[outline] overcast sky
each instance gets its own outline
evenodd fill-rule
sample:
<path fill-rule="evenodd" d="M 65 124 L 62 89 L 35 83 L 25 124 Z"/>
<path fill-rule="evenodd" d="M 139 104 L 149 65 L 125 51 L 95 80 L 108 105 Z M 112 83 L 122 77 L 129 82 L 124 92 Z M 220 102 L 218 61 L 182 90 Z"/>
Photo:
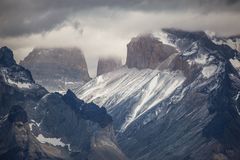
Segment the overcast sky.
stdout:
<path fill-rule="evenodd" d="M 67 47 L 76 46 L 82 49 L 86 58 L 91 76 L 95 74 L 96 66 L 96 62 L 99 56 L 116 55 L 124 60 L 126 56 L 126 45 L 132 37 L 140 33 L 155 32 L 168 27 L 189 30 L 206 30 L 216 32 L 217 34 L 226 35 L 240 34 L 240 0 L 0 0 L 0 43 L 3 47 L 5 45 L 14 50 L 15 57 L 18 61 L 22 59 L 35 47 Z"/>

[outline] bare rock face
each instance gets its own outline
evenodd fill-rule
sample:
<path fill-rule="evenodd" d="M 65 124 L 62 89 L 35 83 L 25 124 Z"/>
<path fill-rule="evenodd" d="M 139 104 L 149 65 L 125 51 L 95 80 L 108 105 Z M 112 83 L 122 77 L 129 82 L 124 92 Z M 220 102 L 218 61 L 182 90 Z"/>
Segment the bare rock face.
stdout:
<path fill-rule="evenodd" d="M 112 117 L 109 115 L 104 107 L 100 107 L 92 103 L 88 104 L 77 98 L 75 94 L 69 89 L 65 95 L 57 93 L 49 93 L 42 87 L 34 82 L 30 72 L 23 67 L 14 63 L 11 50 L 7 48 L 0 48 L 0 123 L 0 159 L 4 160 L 52 160 L 123 160 L 127 159 L 120 149 L 116 141 L 112 124 Z"/>
<path fill-rule="evenodd" d="M 142 69 L 149 68 L 154 69 L 158 67 L 159 63 L 163 61 L 169 57 L 171 55 L 177 52 L 175 48 L 171 46 L 164 44 L 152 35 L 150 34 L 146 34 L 148 35 L 141 35 L 137 37 L 133 38 L 127 46 L 127 58 L 126 65 L 130 68 L 134 68 Z"/>
<path fill-rule="evenodd" d="M 0 49 L 0 64 L 1 66 L 6 67 L 16 64 L 15 60 L 14 60 L 12 51 L 8 48 L 7 47 L 3 47 L 1 48 Z"/>
<path fill-rule="evenodd" d="M 97 72 L 97 76 L 99 76 L 99 75 L 113 71 L 117 69 L 121 66 L 122 66 L 122 64 L 121 59 L 115 58 L 100 58 L 98 61 Z"/>
<path fill-rule="evenodd" d="M 83 54 L 80 49 L 74 48 L 40 48 L 38 49 L 34 49 L 24 60 L 20 62 L 20 66 L 21 65 L 30 70 L 36 82 L 44 86 L 50 91 L 58 91 L 65 90 L 72 87 L 66 86 L 76 83 L 79 85 L 83 84 L 90 79 L 86 62 Z"/>

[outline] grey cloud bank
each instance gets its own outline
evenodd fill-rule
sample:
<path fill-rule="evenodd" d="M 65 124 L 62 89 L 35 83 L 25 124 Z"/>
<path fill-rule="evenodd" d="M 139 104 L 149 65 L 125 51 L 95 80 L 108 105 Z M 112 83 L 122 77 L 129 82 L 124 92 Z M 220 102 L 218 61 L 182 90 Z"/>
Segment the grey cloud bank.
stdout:
<path fill-rule="evenodd" d="M 91 75 L 95 75 L 96 69 L 96 62 L 98 57 L 112 55 L 120 57 L 125 61 L 126 53 L 126 45 L 132 37 L 140 33 L 149 32 L 155 32 L 163 28 L 173 27 L 188 30 L 210 30 L 222 35 L 240 34 L 240 0 L 213 0 L 209 1 L 205 0 L 138 0 L 82 0 L 17 0 L 2 0 L 0 3 L 0 39 L 1 45 L 6 45 L 12 48 L 15 52 L 15 56 L 18 60 L 22 59 L 35 47 L 59 47 L 76 46 L 82 49 L 86 57 Z"/>
<path fill-rule="evenodd" d="M 122 10 L 127 12 L 131 10 L 137 11 L 148 12 L 162 12 L 166 11 L 171 12 L 180 11 L 184 12 L 188 11 L 197 12 L 204 14 L 215 12 L 227 12 L 240 13 L 240 0 L 170 0 L 172 1 L 166 0 L 66 0 L 1 0 L 0 4 L 0 18 L 1 22 L 0 27 L 0 36 L 4 37 L 25 35 L 44 32 L 51 30 L 60 25 L 69 17 L 76 15 L 78 13 L 86 14 L 97 8 L 105 7 L 114 9 L 115 11 Z"/>

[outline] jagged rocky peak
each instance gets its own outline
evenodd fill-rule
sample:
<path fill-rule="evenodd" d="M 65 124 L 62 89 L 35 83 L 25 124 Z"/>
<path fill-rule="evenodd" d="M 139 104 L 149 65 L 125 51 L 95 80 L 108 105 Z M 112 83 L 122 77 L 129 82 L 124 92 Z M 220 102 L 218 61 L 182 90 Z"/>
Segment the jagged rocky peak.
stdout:
<path fill-rule="evenodd" d="M 7 67 L 11 66 L 17 63 L 15 61 L 14 59 L 12 51 L 7 47 L 6 46 L 1 48 L 0 49 L 0 66 Z"/>
<path fill-rule="evenodd" d="M 99 58 L 98 62 L 97 71 L 97 76 L 99 76 L 99 75 L 113 71 L 117 69 L 121 66 L 122 66 L 122 63 L 120 58 L 114 57 L 107 57 L 103 58 Z"/>
<path fill-rule="evenodd" d="M 218 36 L 214 35 L 210 37 L 212 38 L 210 39 L 212 39 L 214 43 L 219 44 L 224 44 L 229 46 L 233 49 L 238 51 L 239 53 L 240 51 L 240 35 L 228 36 L 222 37 L 224 36 Z"/>
<path fill-rule="evenodd" d="M 126 159 L 125 156 L 118 147 L 114 134 L 111 117 L 106 111 L 104 107 L 99 107 L 92 103 L 88 104 L 76 97 L 74 93 L 68 90 L 66 94 L 62 95 L 58 93 L 49 93 L 44 88 L 39 85 L 35 84 L 31 77 L 31 73 L 23 67 L 17 64 L 15 64 L 8 67 L 0 65 L 0 150 L 0 159 L 6 160 L 33 159 L 64 160 L 62 159 L 73 160 L 85 159 L 94 160 L 122 160 Z"/>
<path fill-rule="evenodd" d="M 12 50 L 6 47 L 2 47 L 1 49 L 0 47 L 0 70 L 2 74 L 0 76 L 0 81 L 3 81 L 10 85 L 20 88 L 26 88 L 30 87 L 30 83 L 34 83 L 34 81 L 30 72 L 31 71 L 29 71 L 23 67 L 17 64 L 14 58 Z"/>
<path fill-rule="evenodd" d="M 66 90 L 76 83 L 80 85 L 90 80 L 87 66 L 85 58 L 81 50 L 77 48 L 37 48 L 30 52 L 29 54 L 24 60 L 19 63 L 28 69 L 32 72 L 33 77 L 37 82 L 45 87 L 50 91 L 64 91 Z"/>
<path fill-rule="evenodd" d="M 173 46 L 172 46 L 162 43 L 159 39 L 155 37 L 151 34 L 144 34 L 133 38 L 127 46 L 127 56 L 126 65 L 130 68 L 134 68 L 142 69 L 149 68 L 154 69 L 158 67 L 159 63 L 160 63 L 166 59 L 171 55 L 178 52 L 177 51 Z"/>
<path fill-rule="evenodd" d="M 70 90 L 69 89 L 66 93 L 62 98 L 64 102 L 70 106 L 75 110 L 80 110 L 80 117 L 84 118 L 83 119 L 92 121 L 98 123 L 101 127 L 105 127 L 110 124 L 112 123 L 112 117 L 109 115 L 108 114 L 105 108 L 106 107 L 100 107 L 93 103 L 83 103 L 85 102 L 77 98 L 75 94 Z"/>

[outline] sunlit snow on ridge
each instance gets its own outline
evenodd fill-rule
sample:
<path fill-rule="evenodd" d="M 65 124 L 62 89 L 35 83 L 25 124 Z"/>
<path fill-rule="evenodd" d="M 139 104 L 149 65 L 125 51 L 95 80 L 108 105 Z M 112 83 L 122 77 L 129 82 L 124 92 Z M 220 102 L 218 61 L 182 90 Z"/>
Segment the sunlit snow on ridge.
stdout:
<path fill-rule="evenodd" d="M 25 82 L 18 82 L 10 79 L 7 75 L 7 71 L 3 69 L 1 71 L 5 82 L 12 86 L 16 87 L 20 89 L 30 89 L 32 85 L 31 83 Z"/>
<path fill-rule="evenodd" d="M 141 70 L 133 69 L 129 69 L 124 67 L 119 70 L 102 75 L 92 80 L 82 87 L 74 91 L 79 98 L 84 100 L 87 102 L 93 102 L 99 105 L 106 107 L 110 111 L 119 104 L 125 101 L 130 98 L 138 99 L 137 100 L 138 103 L 131 104 L 130 108 L 130 112 L 125 116 L 125 121 L 120 130 L 123 131 L 133 122 L 139 117 L 156 105 L 168 97 L 184 82 L 185 78 L 181 71 L 171 71 L 165 70 L 163 71 L 147 69 Z"/>
<path fill-rule="evenodd" d="M 123 131 L 136 119 L 146 112 L 159 103 L 163 100 L 170 96 L 175 90 L 178 87 L 184 82 L 185 78 L 182 77 L 178 75 L 175 75 L 175 73 L 167 72 L 161 72 L 152 78 L 144 91 L 144 93 L 142 95 L 140 104 L 136 106 L 134 110 L 132 112 L 128 117 L 123 125 L 121 129 L 121 131 Z M 156 99 L 153 101 L 150 100 L 154 98 Z"/>
<path fill-rule="evenodd" d="M 27 89 L 31 87 L 31 84 L 29 83 L 16 82 L 11 80 L 12 79 L 7 79 L 7 82 L 11 85 L 17 86 L 19 88 L 26 88 Z"/>

